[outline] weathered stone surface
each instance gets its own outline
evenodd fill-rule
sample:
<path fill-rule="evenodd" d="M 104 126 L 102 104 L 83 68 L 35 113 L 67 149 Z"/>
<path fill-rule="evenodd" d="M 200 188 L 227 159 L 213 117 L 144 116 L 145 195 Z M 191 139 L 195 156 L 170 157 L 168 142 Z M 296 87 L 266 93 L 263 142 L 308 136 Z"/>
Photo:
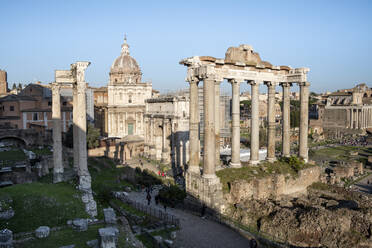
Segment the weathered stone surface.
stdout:
<path fill-rule="evenodd" d="M 174 244 L 175 243 L 171 240 L 166 240 L 168 239 L 164 240 L 164 243 L 167 247 L 172 248 Z"/>
<path fill-rule="evenodd" d="M 0 230 L 0 245 L 9 244 L 11 244 L 13 241 L 13 234 L 11 230 L 7 229 L 2 229 L 4 230 Z"/>
<path fill-rule="evenodd" d="M 157 243 L 157 244 L 161 244 L 163 242 L 163 238 L 160 236 L 154 236 L 154 238 Z"/>
<path fill-rule="evenodd" d="M 177 236 L 177 232 L 175 231 L 174 231 L 170 233 L 170 236 L 172 240 L 175 240 Z"/>
<path fill-rule="evenodd" d="M 93 248 L 99 248 L 99 244 L 98 239 L 94 239 L 96 240 L 91 240 L 86 242 L 87 246 Z"/>
<path fill-rule="evenodd" d="M 116 244 L 119 232 L 119 231 L 117 228 L 113 227 L 108 227 L 104 228 L 100 228 L 99 230 L 100 242 L 100 247 L 103 248 L 116 248 Z"/>
<path fill-rule="evenodd" d="M 15 213 L 14 210 L 10 209 L 11 210 L 8 210 L 0 212 L 0 219 L 8 220 L 12 218 L 13 217 Z"/>
<path fill-rule="evenodd" d="M 73 220 L 72 224 L 74 229 L 76 229 L 78 231 L 87 231 L 88 229 L 88 223 L 87 219 L 77 219 Z"/>
<path fill-rule="evenodd" d="M 104 219 L 107 224 L 116 224 L 117 222 L 116 214 L 115 213 L 114 209 L 110 208 L 107 208 L 103 210 L 104 212 Z"/>
<path fill-rule="evenodd" d="M 49 236 L 50 232 L 50 228 L 47 226 L 42 226 L 38 227 L 35 231 L 35 236 L 38 238 L 45 238 Z"/>
<path fill-rule="evenodd" d="M 75 246 L 73 243 L 72 245 L 62 246 L 58 248 L 75 248 Z"/>

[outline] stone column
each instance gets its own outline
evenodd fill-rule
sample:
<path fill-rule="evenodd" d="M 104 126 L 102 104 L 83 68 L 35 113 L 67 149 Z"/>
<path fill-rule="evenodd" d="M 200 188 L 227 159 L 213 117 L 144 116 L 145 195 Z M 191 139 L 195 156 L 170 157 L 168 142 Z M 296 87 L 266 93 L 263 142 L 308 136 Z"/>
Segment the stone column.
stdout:
<path fill-rule="evenodd" d="M 203 86 L 203 93 L 204 115 L 204 146 L 203 169 L 203 178 L 216 178 L 215 171 L 215 136 L 214 107 L 215 103 L 214 99 L 215 95 L 215 79 L 208 77 L 204 79 Z"/>
<path fill-rule="evenodd" d="M 300 84 L 299 82 L 300 90 L 300 124 L 299 145 L 299 157 L 303 159 L 304 159 L 306 163 L 308 160 L 308 114 L 309 92 L 309 85 L 311 85 L 307 82 L 301 82 Z"/>
<path fill-rule="evenodd" d="M 75 84 L 73 87 L 73 157 L 74 155 L 73 161 L 73 165 L 75 172 L 78 172 L 79 164 L 79 137 L 78 118 L 78 112 L 77 91 L 77 87 Z"/>
<path fill-rule="evenodd" d="M 167 125 L 167 121 L 164 117 L 163 121 L 162 134 L 162 159 L 161 157 L 162 162 L 167 162 L 168 158 L 167 160 L 167 156 L 166 139 L 166 133 Z"/>
<path fill-rule="evenodd" d="M 58 83 L 52 83 L 52 109 L 53 131 L 53 161 L 54 165 L 53 176 L 53 182 L 58 183 L 63 181 L 63 177 L 64 169 L 62 159 L 62 145 L 61 122 L 61 117 L 60 94 L 60 87 Z"/>
<path fill-rule="evenodd" d="M 220 121 L 221 123 L 219 116 L 220 118 L 220 84 L 222 80 L 216 80 L 215 83 L 215 103 L 214 107 L 215 125 L 215 151 L 216 151 L 215 155 L 215 159 L 216 167 L 220 167 L 221 162 L 220 159 Z"/>
<path fill-rule="evenodd" d="M 250 158 L 250 164 L 254 165 L 259 163 L 259 83 L 255 81 L 250 81 L 249 84 L 251 84 L 251 137 Z"/>
<path fill-rule="evenodd" d="M 289 157 L 290 155 L 290 88 L 292 85 L 291 83 L 283 82 L 281 85 L 283 89 L 282 120 L 282 156 L 285 157 Z"/>
<path fill-rule="evenodd" d="M 231 152 L 231 159 L 230 166 L 236 168 L 237 168 L 241 167 L 240 156 L 240 80 L 237 80 L 233 79 L 228 81 L 232 84 L 232 131 Z"/>
<path fill-rule="evenodd" d="M 194 77 L 188 80 L 190 85 L 190 96 L 189 109 L 190 113 L 189 128 L 190 151 L 189 160 L 189 165 L 188 172 L 200 173 L 199 165 L 200 161 L 199 130 L 199 109 L 198 86 L 199 80 Z"/>
<path fill-rule="evenodd" d="M 355 122 L 356 120 L 356 125 L 355 125 L 357 130 L 358 128 L 359 130 L 359 111 L 357 107 L 356 110 L 354 114 Z"/>
<path fill-rule="evenodd" d="M 266 82 L 265 84 L 267 85 L 268 89 L 268 94 L 267 115 L 267 124 L 268 128 L 267 143 L 267 161 L 272 162 L 276 161 L 275 152 L 275 129 L 276 125 L 275 120 L 275 90 L 276 84 L 273 82 Z"/>

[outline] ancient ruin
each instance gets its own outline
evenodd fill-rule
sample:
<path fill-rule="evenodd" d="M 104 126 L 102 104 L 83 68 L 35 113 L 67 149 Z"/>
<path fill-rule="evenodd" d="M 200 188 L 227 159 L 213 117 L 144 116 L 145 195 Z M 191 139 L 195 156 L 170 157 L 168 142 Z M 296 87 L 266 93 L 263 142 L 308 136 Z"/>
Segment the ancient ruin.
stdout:
<path fill-rule="evenodd" d="M 76 171 L 79 178 L 79 188 L 82 193 L 82 199 L 86 207 L 86 212 L 93 217 L 97 215 L 97 208 L 96 203 L 93 198 L 91 187 L 91 177 L 89 173 L 87 162 L 86 129 L 87 118 L 86 117 L 86 90 L 87 84 L 85 81 L 85 71 L 90 64 L 90 62 L 77 62 L 71 65 L 71 70 L 55 70 L 55 81 L 52 85 L 53 97 L 52 113 L 53 117 L 53 147 L 54 169 L 54 174 L 53 181 L 56 183 L 63 181 L 64 168 L 62 162 L 62 150 L 61 127 L 60 102 L 60 88 L 62 87 L 73 88 L 73 128 L 74 136 L 73 140 L 74 158 L 74 168 Z"/>
<path fill-rule="evenodd" d="M 181 60 L 180 63 L 188 68 L 186 81 L 190 83 L 190 157 L 189 166 L 186 176 L 186 189 L 192 195 L 198 198 L 210 207 L 216 209 L 222 209 L 221 200 L 222 194 L 220 180 L 215 174 L 216 166 L 220 162 L 215 158 L 219 158 L 219 143 L 219 118 L 215 118 L 219 113 L 219 104 L 214 100 L 219 98 L 219 88 L 222 81 L 227 80 L 232 86 L 232 152 L 231 167 L 241 167 L 240 158 L 240 135 L 239 102 L 240 84 L 246 82 L 251 85 L 252 112 L 251 131 L 250 164 L 256 166 L 259 162 L 258 152 L 259 148 L 258 92 L 260 84 L 264 83 L 268 88 L 268 125 L 269 129 L 268 136 L 268 146 L 267 161 L 275 161 L 275 109 L 275 86 L 279 84 L 283 87 L 283 151 L 283 156 L 290 156 L 289 123 L 289 99 L 290 85 L 297 83 L 300 88 L 300 120 L 299 155 L 304 161 L 308 161 L 308 147 L 307 143 L 308 129 L 308 112 L 309 84 L 307 78 L 308 68 L 292 68 L 288 66 L 273 66 L 268 62 L 262 61 L 258 53 L 254 52 L 250 45 L 241 45 L 237 47 L 230 47 L 227 51 L 223 60 L 209 56 L 195 56 Z M 198 83 L 203 80 L 204 98 L 204 146 L 202 175 L 198 164 L 200 159 L 198 105 Z"/>

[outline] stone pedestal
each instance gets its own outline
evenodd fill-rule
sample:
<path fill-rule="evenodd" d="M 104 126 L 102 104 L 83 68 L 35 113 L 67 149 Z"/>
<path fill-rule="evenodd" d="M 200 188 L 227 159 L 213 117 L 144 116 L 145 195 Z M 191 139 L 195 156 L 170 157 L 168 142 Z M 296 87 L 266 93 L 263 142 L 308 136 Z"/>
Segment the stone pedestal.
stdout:
<path fill-rule="evenodd" d="M 118 237 L 119 231 L 117 228 L 111 227 L 107 227 L 105 228 L 101 228 L 99 229 L 100 243 L 100 248 L 116 248 L 116 244 Z"/>
<path fill-rule="evenodd" d="M 2 229 L 4 230 L 0 230 L 0 247 L 3 248 L 13 248 L 13 234 L 11 230 L 7 229 Z"/>
<path fill-rule="evenodd" d="M 193 173 L 188 171 L 185 176 L 186 182 L 186 191 L 195 198 L 200 200 L 202 204 L 204 204 L 208 207 L 214 210 L 219 211 L 223 209 L 223 200 L 222 183 L 221 185 L 220 180 L 217 176 L 211 177 L 207 177 L 199 175 L 201 174 Z"/>

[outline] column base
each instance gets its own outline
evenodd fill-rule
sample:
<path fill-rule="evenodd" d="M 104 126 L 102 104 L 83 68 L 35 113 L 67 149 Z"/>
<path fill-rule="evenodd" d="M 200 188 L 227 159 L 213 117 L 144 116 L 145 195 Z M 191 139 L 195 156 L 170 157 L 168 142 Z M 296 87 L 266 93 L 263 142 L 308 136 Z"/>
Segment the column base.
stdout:
<path fill-rule="evenodd" d="M 238 163 L 236 163 L 230 162 L 229 166 L 232 168 L 241 168 L 242 167 L 240 162 Z"/>
<path fill-rule="evenodd" d="M 194 173 L 200 175 L 200 170 L 199 166 L 189 166 L 187 170 L 187 172 L 192 173 Z"/>
<path fill-rule="evenodd" d="M 260 161 L 258 160 L 250 160 L 249 163 L 251 165 L 255 165 L 259 164 Z"/>
<path fill-rule="evenodd" d="M 282 154 L 282 158 L 283 157 L 289 158 L 290 156 L 290 154 Z"/>
<path fill-rule="evenodd" d="M 266 158 L 266 161 L 271 163 L 276 161 L 278 160 L 274 157 L 275 158 Z"/>
<path fill-rule="evenodd" d="M 63 182 L 63 177 L 64 179 L 63 173 L 54 173 L 53 176 L 53 183 L 58 183 Z"/>
<path fill-rule="evenodd" d="M 207 179 L 213 179 L 217 178 L 216 174 L 204 174 L 203 173 L 202 178 Z"/>

